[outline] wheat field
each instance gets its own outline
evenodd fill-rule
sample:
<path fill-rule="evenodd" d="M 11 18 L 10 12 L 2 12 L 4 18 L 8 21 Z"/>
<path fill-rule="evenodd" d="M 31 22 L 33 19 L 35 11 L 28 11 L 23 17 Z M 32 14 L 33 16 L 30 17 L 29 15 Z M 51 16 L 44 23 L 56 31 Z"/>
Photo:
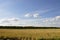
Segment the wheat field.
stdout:
<path fill-rule="evenodd" d="M 1 36 L 8 37 L 19 37 L 17 38 L 24 37 L 30 37 L 38 39 L 41 38 L 47 38 L 45 39 L 50 38 L 50 39 L 53 38 L 60 38 L 60 29 L 0 29 L 0 38 Z"/>

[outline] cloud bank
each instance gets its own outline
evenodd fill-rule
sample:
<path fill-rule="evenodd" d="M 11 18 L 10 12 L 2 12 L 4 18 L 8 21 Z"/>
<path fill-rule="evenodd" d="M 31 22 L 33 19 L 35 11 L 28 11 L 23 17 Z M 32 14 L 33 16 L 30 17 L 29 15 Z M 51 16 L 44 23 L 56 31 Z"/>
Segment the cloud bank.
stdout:
<path fill-rule="evenodd" d="M 43 27 L 41 26 L 48 27 L 60 27 L 60 16 L 58 16 L 51 18 L 47 18 L 35 19 L 26 19 L 14 18 L 10 18 L 0 19 L 0 26 L 36 26 L 40 27 L 38 26 Z"/>

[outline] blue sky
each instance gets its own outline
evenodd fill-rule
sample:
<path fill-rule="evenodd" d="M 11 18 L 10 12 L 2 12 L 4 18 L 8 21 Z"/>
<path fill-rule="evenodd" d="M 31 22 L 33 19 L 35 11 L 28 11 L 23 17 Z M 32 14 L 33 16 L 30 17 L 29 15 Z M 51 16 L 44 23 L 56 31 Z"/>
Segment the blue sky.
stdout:
<path fill-rule="evenodd" d="M 33 27 L 36 24 L 38 26 L 39 25 L 40 26 L 41 25 L 41 26 L 54 26 L 55 25 L 55 26 L 60 26 L 60 23 L 57 22 L 58 21 L 60 22 L 59 20 L 60 20 L 60 0 L 0 0 L 0 18 L 1 20 L 4 19 L 5 22 L 5 18 L 7 21 L 8 19 L 10 20 L 11 19 L 15 20 L 16 19 L 16 20 L 22 21 L 23 20 L 24 22 L 22 22 L 22 25 L 25 25 L 26 24 L 26 25 L 32 25 L 33 24 Z M 55 22 L 55 24 L 53 24 L 50 22 L 51 19 L 54 19 L 55 21 L 52 22 Z M 46 24 L 43 22 L 45 20 L 45 21 L 48 21 L 47 24 Z M 26 24 L 26 19 L 28 21 L 27 24 Z M 4 23 L 1 22 L 1 24 L 3 24 L 4 25 Z M 7 24 L 5 23 L 6 25 L 9 24 L 8 22 Z M 18 23 L 21 24 L 20 22 Z M 56 19 L 58 20 L 56 21 Z M 9 23 L 12 24 L 12 23 Z M 58 18 L 58 19 L 57 18 Z M 33 23 L 32 23 L 33 22 Z M 36 22 L 36 23 L 35 22 Z M 14 23 L 13 23 L 14 24 Z M 25 23 L 25 24 L 24 23 Z M 51 23 L 51 24 L 50 23 Z"/>

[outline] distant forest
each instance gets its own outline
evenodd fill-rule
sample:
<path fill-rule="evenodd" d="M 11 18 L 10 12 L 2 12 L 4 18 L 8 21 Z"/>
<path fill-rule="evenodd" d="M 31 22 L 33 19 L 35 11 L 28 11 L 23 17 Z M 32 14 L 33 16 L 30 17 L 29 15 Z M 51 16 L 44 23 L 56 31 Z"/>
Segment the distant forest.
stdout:
<path fill-rule="evenodd" d="M 40 27 L 28 26 L 0 26 L 0 29 L 60 29 L 60 27 Z"/>

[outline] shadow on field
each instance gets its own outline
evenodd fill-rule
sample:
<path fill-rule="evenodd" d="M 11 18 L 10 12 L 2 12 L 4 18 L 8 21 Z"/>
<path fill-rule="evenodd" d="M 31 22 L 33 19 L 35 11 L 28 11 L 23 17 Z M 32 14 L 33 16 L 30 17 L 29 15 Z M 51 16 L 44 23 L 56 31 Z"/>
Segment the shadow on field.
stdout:
<path fill-rule="evenodd" d="M 0 40 L 36 40 L 36 38 L 28 37 L 19 37 L 21 38 L 15 37 L 6 37 L 2 36 L 1 35 Z"/>
<path fill-rule="evenodd" d="M 56 39 L 57 38 L 47 39 L 42 38 L 37 40 L 60 40 L 60 38 Z"/>
<path fill-rule="evenodd" d="M 56 39 L 57 38 L 48 39 L 42 38 L 38 39 L 31 37 L 18 37 L 20 38 L 16 37 L 6 37 L 2 36 L 1 35 L 0 40 L 60 40 L 60 38 Z"/>

